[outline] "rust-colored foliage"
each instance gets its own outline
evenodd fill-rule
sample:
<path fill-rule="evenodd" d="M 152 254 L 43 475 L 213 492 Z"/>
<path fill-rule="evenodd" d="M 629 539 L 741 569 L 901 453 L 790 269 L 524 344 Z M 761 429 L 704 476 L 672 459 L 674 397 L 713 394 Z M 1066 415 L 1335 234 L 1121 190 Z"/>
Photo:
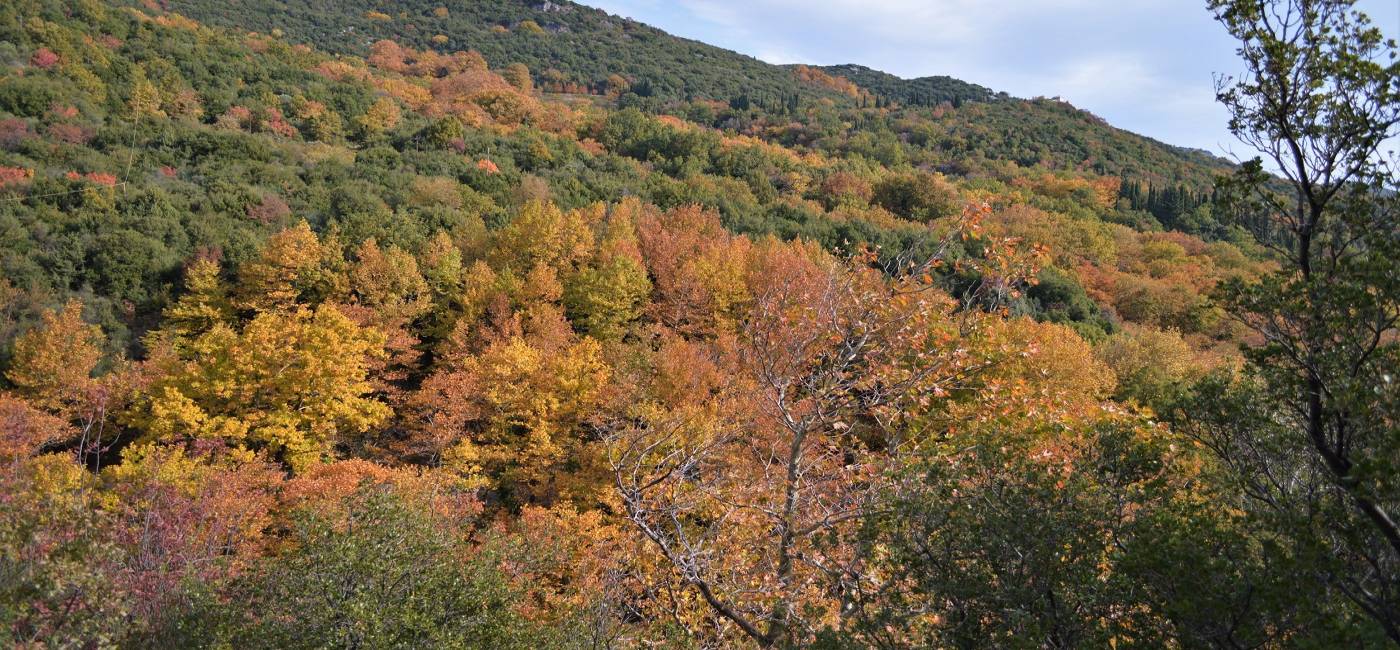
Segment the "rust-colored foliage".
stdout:
<path fill-rule="evenodd" d="M 1002 107 L 988 102 L 904 109 L 818 67 L 791 68 L 804 93 L 778 112 L 773 97 L 668 100 L 666 83 L 619 68 L 592 76 L 376 41 L 365 59 L 320 54 L 278 32 L 222 37 L 149 1 L 123 36 L 63 35 L 55 11 L 26 22 L 14 72 L 55 95 L 0 121 L 0 189 L 26 224 L 98 225 L 85 263 L 103 253 L 124 264 L 127 243 L 184 239 L 185 251 L 150 262 L 141 305 L 108 299 L 102 269 L 82 269 L 49 290 L 0 280 L 4 383 L 0 398 L 0 570 L 29 592 L 11 630 L 60 645 L 127 646 L 146 628 L 182 633 L 199 606 L 235 612 L 217 625 L 260 627 L 238 602 L 271 567 L 292 567 L 313 523 L 333 543 L 375 494 L 427 516 L 435 562 L 487 568 L 482 584 L 448 580 L 511 618 L 603 647 L 860 645 L 859 638 L 898 647 L 940 637 L 962 593 L 924 592 L 893 558 L 890 506 L 913 496 L 960 511 L 1030 502 L 1052 514 L 1094 507 L 1084 535 L 1096 556 L 1063 564 L 1093 569 L 1087 592 L 1113 588 L 1121 534 L 1148 508 L 1213 504 L 1191 453 L 1149 416 L 1211 367 L 1230 368 L 1237 331 L 1208 298 L 1229 279 L 1257 280 L 1268 266 L 1230 243 L 1151 230 L 1115 176 L 1089 172 L 1106 157 L 1032 166 L 958 152 L 989 136 L 957 121 Z M 179 62 L 131 58 L 147 47 L 142 30 L 240 49 L 279 66 L 274 74 L 208 90 Z M 362 14 L 377 30 L 402 29 L 439 47 L 462 42 L 461 34 L 432 34 L 459 9 Z M 1143 633 L 1179 623 L 1135 601 L 1096 608 L 1092 625 Z M 489 38 L 539 44 L 571 38 L 562 23 L 498 25 Z M 219 149 L 246 150 L 246 179 L 226 184 Z M 130 209 L 150 210 L 153 233 L 117 231 Z M 663 115 L 614 111 L 614 99 L 664 110 Z M 923 544 L 962 541 L 935 522 Z M 47 248 L 28 269 L 71 264 Z M 1035 491 L 1029 500 L 999 499 L 1009 489 Z M 1050 645 L 1028 636 L 986 643 Z M 1105 439 L 1143 457 L 1118 459 Z M 79 1 L 66 18 L 101 7 Z M 545 2 L 538 12 L 582 11 Z M 621 38 L 651 38 L 621 24 Z M 66 296 L 98 294 L 84 306 Z"/>

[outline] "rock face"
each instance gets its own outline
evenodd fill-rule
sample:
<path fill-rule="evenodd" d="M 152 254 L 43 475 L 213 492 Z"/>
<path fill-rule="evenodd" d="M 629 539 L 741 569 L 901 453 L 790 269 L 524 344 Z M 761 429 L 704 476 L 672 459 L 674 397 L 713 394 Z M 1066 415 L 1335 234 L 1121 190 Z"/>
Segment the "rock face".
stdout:
<path fill-rule="evenodd" d="M 535 10 L 548 13 L 555 12 L 560 13 L 567 12 L 570 8 L 569 6 L 555 3 L 549 0 L 545 0 L 540 4 L 535 6 Z"/>

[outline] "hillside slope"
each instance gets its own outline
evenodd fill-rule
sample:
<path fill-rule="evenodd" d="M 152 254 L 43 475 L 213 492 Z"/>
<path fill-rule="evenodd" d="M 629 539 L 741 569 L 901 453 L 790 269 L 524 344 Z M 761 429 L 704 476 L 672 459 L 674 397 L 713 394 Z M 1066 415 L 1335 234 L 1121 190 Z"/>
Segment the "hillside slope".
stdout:
<path fill-rule="evenodd" d="M 883 100 L 911 108 L 907 116 L 918 122 L 931 120 L 951 137 L 915 137 L 923 148 L 965 159 L 972 155 L 1029 166 L 1091 169 L 1099 173 L 1127 176 L 1162 185 L 1185 183 L 1200 192 L 1228 162 L 1201 152 L 1179 148 L 1115 128 L 1093 115 L 1059 102 L 1018 99 L 947 76 L 906 80 L 858 65 L 818 67 L 770 65 L 748 56 L 673 35 L 635 21 L 564 0 L 487 0 L 453 4 L 437 0 L 346 0 L 330 6 L 311 0 L 164 0 L 163 6 L 207 23 L 276 34 L 331 52 L 363 56 L 377 40 L 390 39 L 409 47 L 439 51 L 476 50 L 495 67 L 524 63 L 544 89 L 624 95 L 655 112 L 667 112 L 678 101 L 708 99 L 778 111 L 825 99 L 842 106 L 873 105 Z M 939 166 L 955 173 L 960 169 L 945 157 Z M 847 80 L 875 97 L 866 97 L 848 87 Z M 822 75 L 800 75 L 794 69 L 818 70 Z M 927 108 L 951 103 L 931 117 Z M 898 133 L 907 142 L 911 133 Z"/>
<path fill-rule="evenodd" d="M 1162 425 L 1189 381 L 1237 364 L 1241 326 L 1207 298 L 1223 281 L 1255 281 L 1270 268 L 1261 253 L 1214 217 L 1212 198 L 1181 179 L 1207 180 L 1212 167 L 1055 102 L 1002 99 L 901 106 L 822 69 L 741 64 L 790 96 L 664 97 L 634 92 L 646 79 L 614 79 L 598 89 L 531 79 L 525 51 L 566 33 L 512 22 L 491 55 L 419 47 L 403 16 L 365 14 L 383 33 L 344 32 L 354 11 L 276 17 L 272 1 L 187 5 L 267 32 L 222 27 L 124 0 L 12 0 L 0 4 L 0 569 L 0 647 L 233 648 L 365 647 L 552 648 L 754 647 L 753 634 L 698 594 L 701 578 L 753 620 L 791 620 L 764 647 L 954 647 L 968 639 L 1025 640 L 1028 647 L 1210 647 L 1194 630 L 1238 629 L 1245 615 L 1261 647 L 1292 621 L 1290 608 L 1255 614 L 1256 584 L 1284 585 L 1247 556 L 1268 549 L 1223 508 L 1196 445 Z M 1227 556 L 1204 576 L 1226 594 L 1183 612 L 1178 594 L 1202 593 L 1202 556 Z M 1310 591 L 1279 588 L 1325 620 L 1351 623 Z M 722 83 L 709 67 L 674 63 L 687 84 Z M 533 10 L 510 2 L 476 2 L 447 15 Z M 601 75 L 646 50 L 623 44 L 616 60 L 581 61 Z M 930 539 L 956 560 L 927 560 Z M 662 50 L 680 42 L 650 31 Z"/>
<path fill-rule="evenodd" d="M 526 64 L 543 81 L 551 68 L 562 75 L 555 80 L 601 90 L 614 73 L 631 80 L 634 87 L 651 95 L 671 98 L 695 96 L 726 99 L 742 95 L 781 97 L 800 94 L 811 97 L 836 95 L 801 84 L 783 69 L 741 54 L 673 36 L 652 27 L 574 3 L 537 0 L 497 0 L 449 3 L 441 0 L 407 0 L 399 3 L 376 0 L 346 0 L 330 4 L 311 0 L 238 0 L 232 3 L 203 0 L 167 0 L 164 7 L 210 24 L 269 33 L 276 29 L 290 38 L 332 53 L 364 55 L 374 41 L 387 38 L 413 48 L 443 51 L 476 50 L 495 66 L 515 62 Z"/>
<path fill-rule="evenodd" d="M 0 334 L 5 343 L 46 305 L 80 295 L 117 347 L 133 348 L 177 290 L 181 267 L 196 255 L 215 254 L 237 268 L 269 234 L 303 221 L 355 243 L 369 237 L 416 251 L 442 230 L 471 243 L 510 221 L 533 198 L 574 210 L 633 196 L 666 210 L 696 205 L 714 211 L 733 233 L 804 240 L 846 252 L 863 244 L 894 254 L 930 246 L 932 225 L 983 201 L 996 212 L 997 229 L 1054 250 L 1058 275 L 1021 297 L 1018 312 L 1080 324 L 1088 336 L 1102 336 L 1122 320 L 1151 323 L 1209 337 L 1220 335 L 1217 322 L 1199 310 L 1199 294 L 1240 263 L 1237 252 L 1185 238 L 1164 248 L 1139 249 L 1165 227 L 1210 240 L 1231 240 L 1231 231 L 1214 219 L 1204 187 L 1216 169 L 1161 144 L 1119 131 L 1068 105 L 1045 100 L 875 107 L 845 80 L 798 68 L 752 65 L 772 81 L 813 87 L 788 101 L 640 101 L 635 93 L 610 92 L 585 101 L 542 90 L 509 64 L 518 48 L 493 60 L 469 53 L 446 55 L 383 41 L 366 59 L 331 54 L 284 37 L 206 26 L 177 13 L 87 3 L 76 12 L 59 2 L 28 2 L 0 7 L 0 136 L 0 272 L 0 299 L 13 318 Z M 266 0 L 224 6 L 199 0 L 179 3 L 192 12 L 236 9 L 253 24 L 274 6 Z M 343 30 L 311 28 L 355 11 L 347 8 L 316 23 L 261 18 L 347 45 Z M 479 13 L 492 7 L 536 11 L 515 2 L 473 3 Z M 409 21 L 373 19 L 405 34 Z M 656 32 L 656 46 L 681 42 Z M 563 15 L 602 16 L 577 7 Z M 516 48 L 516 34 L 498 43 Z"/>
<path fill-rule="evenodd" d="M 947 102 L 957 105 L 967 102 L 1005 100 L 1012 99 L 1005 93 L 999 93 L 991 89 L 947 76 L 930 76 L 911 79 L 906 79 L 858 64 L 820 66 L 824 72 L 845 78 L 878 95 L 910 106 L 933 106 Z"/>

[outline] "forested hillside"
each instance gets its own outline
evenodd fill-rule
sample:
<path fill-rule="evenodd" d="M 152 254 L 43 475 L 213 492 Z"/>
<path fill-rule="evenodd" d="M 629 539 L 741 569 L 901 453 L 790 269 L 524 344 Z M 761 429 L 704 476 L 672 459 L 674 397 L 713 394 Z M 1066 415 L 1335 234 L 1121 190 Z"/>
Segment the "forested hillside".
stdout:
<path fill-rule="evenodd" d="M 798 95 L 809 98 L 838 96 L 838 92 L 802 84 L 783 69 L 733 52 L 672 36 L 654 28 L 570 2 L 518 0 L 445 4 L 438 2 L 380 2 L 376 0 L 354 0 L 327 5 L 311 1 L 276 2 L 267 0 L 227 3 L 198 1 L 164 3 L 167 8 L 218 25 L 267 33 L 277 30 L 297 42 L 312 43 L 327 52 L 365 56 L 374 42 L 388 37 L 415 49 L 449 52 L 473 49 L 494 62 L 519 62 L 534 70 L 536 79 L 583 92 L 602 92 L 621 83 L 636 83 L 639 94 L 670 99 L 697 97 L 715 99 L 745 95 L 779 100 Z"/>
<path fill-rule="evenodd" d="M 1031 647 L 1380 646 L 1388 636 L 1389 555 L 1357 583 L 1338 580 L 1372 558 L 1377 533 L 1341 515 L 1355 499 L 1389 509 L 1395 388 L 1368 381 L 1395 356 L 1390 240 L 1338 235 L 1350 283 L 1324 318 L 1375 329 L 1350 375 L 1344 413 L 1367 413 L 1367 443 L 1332 453 L 1370 473 L 1360 479 L 1284 446 L 1236 450 L 1290 430 L 1287 371 L 1276 382 L 1258 368 L 1286 346 L 1271 296 L 1291 276 L 1290 232 L 1270 227 L 1279 179 L 1124 132 L 1057 100 L 1019 100 L 950 78 L 903 80 L 862 67 L 776 67 L 567 2 L 380 3 L 16 0 L 0 6 L 0 641 L 21 647 Z M 1323 196 L 1316 214 L 1395 214 L 1362 165 Z M 1285 499 L 1242 479 L 1245 457 L 1310 477 Z M 1252 506 L 1261 488 L 1277 507 L 1288 516 Z"/>
<path fill-rule="evenodd" d="M 897 105 L 915 110 L 895 111 L 877 123 L 860 125 L 857 131 L 891 134 L 918 152 L 910 156 L 915 162 L 951 166 L 975 156 L 1064 169 L 1089 168 L 1101 173 L 1125 174 L 1161 184 L 1189 183 L 1196 191 L 1206 189 L 1225 162 L 1201 153 L 1179 149 L 1110 127 L 1098 118 L 1058 102 L 1018 100 L 948 76 L 905 80 L 860 66 L 808 67 L 773 66 L 727 50 L 676 37 L 647 26 L 568 1 L 514 0 L 463 3 L 453 7 L 430 1 L 400 2 L 361 0 L 335 3 L 334 9 L 312 2 L 169 0 L 162 5 L 213 24 L 270 33 L 275 30 L 298 42 L 309 43 L 330 52 L 364 56 L 379 39 L 391 39 L 416 49 L 449 52 L 467 49 L 478 51 L 495 64 L 521 63 L 544 91 L 620 95 L 627 102 L 666 112 L 684 111 L 675 101 L 713 100 L 758 110 L 765 122 L 778 129 L 810 101 L 829 100 L 839 107 Z M 960 109 L 965 102 L 1002 104 Z"/>

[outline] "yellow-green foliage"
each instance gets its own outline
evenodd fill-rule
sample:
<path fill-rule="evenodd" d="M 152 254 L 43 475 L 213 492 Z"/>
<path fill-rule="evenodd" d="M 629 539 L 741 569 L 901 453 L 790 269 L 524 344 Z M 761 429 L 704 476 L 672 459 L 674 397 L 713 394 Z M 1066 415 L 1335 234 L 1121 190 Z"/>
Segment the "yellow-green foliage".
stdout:
<path fill-rule="evenodd" d="M 186 344 L 187 356 L 165 360 L 140 407 L 132 414 L 132 421 L 146 431 L 148 440 L 164 442 L 198 439 L 217 439 L 253 449 L 265 449 L 298 470 L 333 454 L 335 445 L 347 437 L 370 430 L 389 415 L 389 407 L 369 396 L 367 373 L 370 361 L 382 354 L 383 335 L 356 326 L 331 305 L 313 310 L 304 308 L 259 314 L 240 331 L 222 323 Z"/>

